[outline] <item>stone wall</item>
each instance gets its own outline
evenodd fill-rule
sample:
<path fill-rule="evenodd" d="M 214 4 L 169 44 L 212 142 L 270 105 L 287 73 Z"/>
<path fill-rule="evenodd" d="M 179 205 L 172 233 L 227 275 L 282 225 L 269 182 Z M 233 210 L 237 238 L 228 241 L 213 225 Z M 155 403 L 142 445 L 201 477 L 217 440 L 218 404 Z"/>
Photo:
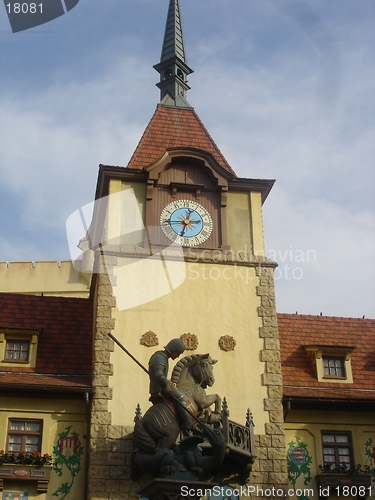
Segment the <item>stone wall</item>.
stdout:
<path fill-rule="evenodd" d="M 255 435 L 255 444 L 257 448 L 257 459 L 254 464 L 250 478 L 250 484 L 257 486 L 264 491 L 269 488 L 282 489 L 286 492 L 288 483 L 287 476 L 287 469 L 285 435 L 283 416 L 282 399 L 283 391 L 277 321 L 275 301 L 274 280 L 273 276 L 274 268 L 262 266 L 256 269 L 259 277 L 259 285 L 257 289 L 257 294 L 260 298 L 260 305 L 257 312 L 262 321 L 262 326 L 259 333 L 265 344 L 261 353 L 261 359 L 265 364 L 265 372 L 263 376 L 263 384 L 267 386 L 268 398 L 264 400 L 264 408 L 269 414 L 269 423 L 265 423 L 265 435 Z M 274 495 L 279 499 L 279 495 Z"/>

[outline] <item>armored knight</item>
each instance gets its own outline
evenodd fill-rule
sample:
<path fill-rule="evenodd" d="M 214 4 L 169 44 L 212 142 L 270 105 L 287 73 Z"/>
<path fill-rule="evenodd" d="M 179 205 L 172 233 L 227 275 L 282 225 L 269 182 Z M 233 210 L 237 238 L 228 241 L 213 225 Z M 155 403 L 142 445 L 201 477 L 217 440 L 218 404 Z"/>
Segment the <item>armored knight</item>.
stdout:
<path fill-rule="evenodd" d="M 158 351 L 152 355 L 149 361 L 150 387 L 150 396 L 149 400 L 154 404 L 158 402 L 162 399 L 173 402 L 177 399 L 180 403 L 174 405 L 182 421 L 181 431 L 185 432 L 193 431 L 193 427 L 189 413 L 185 409 L 187 406 L 187 400 L 170 381 L 167 377 L 169 365 L 168 361 L 170 357 L 173 360 L 177 358 L 184 352 L 185 348 L 184 344 L 180 338 L 177 338 L 172 340 L 166 345 L 162 351 Z"/>

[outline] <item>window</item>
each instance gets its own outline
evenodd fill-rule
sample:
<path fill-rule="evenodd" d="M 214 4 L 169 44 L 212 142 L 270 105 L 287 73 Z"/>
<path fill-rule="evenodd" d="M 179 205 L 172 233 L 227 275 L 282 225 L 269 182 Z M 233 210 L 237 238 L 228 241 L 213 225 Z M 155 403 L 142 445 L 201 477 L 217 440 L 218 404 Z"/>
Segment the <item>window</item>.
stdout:
<path fill-rule="evenodd" d="M 31 452 L 41 452 L 42 420 L 35 420 L 9 419 L 7 445 L 7 451 L 14 452 L 20 452 L 24 451 Z"/>
<path fill-rule="evenodd" d="M 17 367 L 28 368 L 34 368 L 36 365 L 37 350 L 40 330 L 30 330 L 7 328 L 0 329 L 0 370 L 2 365 L 7 365 L 12 367 L 12 370 L 17 370 Z"/>
<path fill-rule="evenodd" d="M 4 361 L 10 362 L 14 361 L 19 362 L 28 362 L 29 358 L 30 342 L 26 340 L 7 339 L 6 344 L 5 354 Z"/>
<path fill-rule="evenodd" d="M 323 361 L 324 377 L 345 378 L 345 362 L 343 357 L 327 356 L 323 355 Z"/>
<path fill-rule="evenodd" d="M 334 383 L 345 383 L 349 384 L 353 383 L 353 377 L 351 363 L 351 355 L 355 348 L 356 347 L 344 346 L 330 346 L 306 345 L 304 348 L 307 354 L 316 370 L 316 375 L 319 382 Z"/>
<path fill-rule="evenodd" d="M 325 466 L 326 466 L 333 471 L 338 471 L 338 468 L 350 469 L 353 465 L 353 459 L 351 437 L 350 433 L 328 432 L 322 432 L 322 439 L 323 459 Z"/>

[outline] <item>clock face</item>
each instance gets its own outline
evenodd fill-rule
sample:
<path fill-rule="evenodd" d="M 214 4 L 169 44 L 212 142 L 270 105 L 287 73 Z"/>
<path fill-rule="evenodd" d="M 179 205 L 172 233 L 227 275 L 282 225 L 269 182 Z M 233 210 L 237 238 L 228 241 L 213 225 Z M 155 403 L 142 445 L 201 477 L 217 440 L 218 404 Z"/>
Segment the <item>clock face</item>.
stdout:
<path fill-rule="evenodd" d="M 201 244 L 208 239 L 212 231 L 213 226 L 211 217 L 206 209 L 194 201 L 188 200 L 176 200 L 165 207 L 160 216 L 160 226 L 165 235 L 172 241 L 183 246 L 196 246 Z"/>

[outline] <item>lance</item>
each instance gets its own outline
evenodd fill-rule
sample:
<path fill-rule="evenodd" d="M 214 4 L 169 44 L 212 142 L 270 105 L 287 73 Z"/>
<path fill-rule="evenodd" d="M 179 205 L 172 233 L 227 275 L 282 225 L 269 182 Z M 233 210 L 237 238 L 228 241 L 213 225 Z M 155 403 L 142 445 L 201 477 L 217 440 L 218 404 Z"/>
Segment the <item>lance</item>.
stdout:
<path fill-rule="evenodd" d="M 110 333 L 108 333 L 109 338 L 111 338 L 129 357 L 150 377 L 150 372 L 131 354 L 118 340 L 115 336 Z M 204 425 L 183 403 L 172 394 L 173 400 L 187 412 L 200 426 L 204 426 Z"/>
<path fill-rule="evenodd" d="M 108 333 L 108 335 L 125 353 L 142 369 L 146 372 L 149 377 L 150 375 L 150 374 L 148 370 L 128 351 L 118 340 L 116 337 L 115 337 L 110 333 Z"/>

